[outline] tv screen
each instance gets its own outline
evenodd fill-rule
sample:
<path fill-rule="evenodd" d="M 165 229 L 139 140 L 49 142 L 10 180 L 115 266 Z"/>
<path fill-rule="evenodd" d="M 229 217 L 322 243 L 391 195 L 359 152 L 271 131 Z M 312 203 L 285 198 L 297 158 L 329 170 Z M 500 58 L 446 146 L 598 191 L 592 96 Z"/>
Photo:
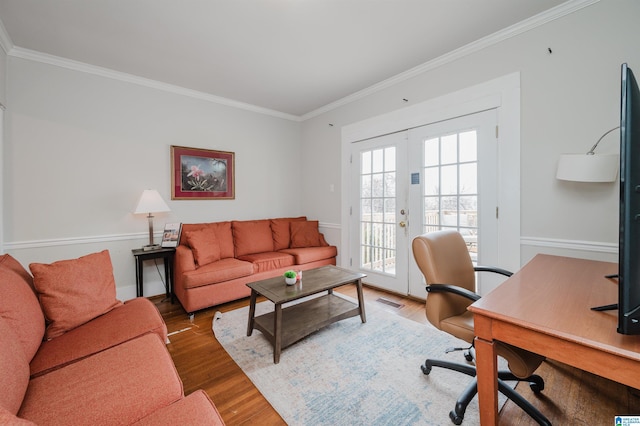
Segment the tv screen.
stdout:
<path fill-rule="evenodd" d="M 619 264 L 618 332 L 622 334 L 640 334 L 640 135 L 639 131 L 640 123 L 640 91 L 632 71 L 626 64 L 622 64 L 621 89 L 620 144 L 620 173 Z"/>

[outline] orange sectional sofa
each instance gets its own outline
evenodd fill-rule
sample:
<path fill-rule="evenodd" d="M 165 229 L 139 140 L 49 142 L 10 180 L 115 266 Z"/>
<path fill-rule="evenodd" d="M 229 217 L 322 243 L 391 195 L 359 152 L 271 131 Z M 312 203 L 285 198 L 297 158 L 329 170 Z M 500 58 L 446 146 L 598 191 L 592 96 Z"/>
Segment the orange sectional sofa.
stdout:
<path fill-rule="evenodd" d="M 123 303 L 115 298 L 115 287 L 109 253 L 105 251 L 75 259 L 46 264 L 30 264 L 32 275 L 8 253 L 0 257 L 0 330 L 0 425 L 172 425 L 178 423 L 224 425 L 216 407 L 202 390 L 184 397 L 182 383 L 166 347 L 167 333 L 166 325 L 156 307 L 148 299 L 138 298 Z"/>
<path fill-rule="evenodd" d="M 336 263 L 337 248 L 328 244 L 318 229 L 318 222 L 303 217 L 203 223 L 197 224 L 183 224 L 180 241 L 175 254 L 173 289 L 175 295 L 189 314 L 202 309 L 249 296 L 251 291 L 245 284 L 281 275 L 287 270 L 306 270 Z"/>

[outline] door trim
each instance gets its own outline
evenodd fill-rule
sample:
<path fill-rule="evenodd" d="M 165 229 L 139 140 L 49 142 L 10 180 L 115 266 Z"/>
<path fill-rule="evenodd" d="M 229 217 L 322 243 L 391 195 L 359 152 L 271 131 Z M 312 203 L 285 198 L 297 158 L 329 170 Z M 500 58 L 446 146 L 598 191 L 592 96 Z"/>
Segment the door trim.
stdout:
<path fill-rule="evenodd" d="M 499 127 L 498 150 L 498 201 L 500 208 L 500 219 L 498 225 L 498 256 L 501 267 L 517 271 L 521 267 L 520 244 L 520 73 L 516 72 L 408 107 L 396 110 L 347 125 L 342 127 L 341 166 L 341 222 L 343 226 L 341 233 L 341 248 L 338 258 L 339 265 L 348 267 L 348 256 L 351 251 L 349 239 L 350 230 L 348 206 L 351 198 L 350 189 L 350 144 L 357 141 L 434 123 L 440 121 L 493 108 L 497 109 L 497 122 Z"/>

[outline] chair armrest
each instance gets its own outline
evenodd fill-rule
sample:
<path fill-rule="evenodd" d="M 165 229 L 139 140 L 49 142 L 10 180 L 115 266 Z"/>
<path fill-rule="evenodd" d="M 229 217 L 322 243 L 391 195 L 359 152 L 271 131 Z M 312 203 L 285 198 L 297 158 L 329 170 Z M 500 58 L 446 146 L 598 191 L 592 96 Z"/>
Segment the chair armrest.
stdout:
<path fill-rule="evenodd" d="M 478 272 L 492 272 L 500 274 L 509 277 L 513 275 L 513 273 L 507 270 L 495 267 L 483 266 L 476 266 L 475 265 L 474 270 Z"/>
<path fill-rule="evenodd" d="M 480 295 L 477 294 L 464 288 L 453 285 L 447 284 L 431 284 L 426 286 L 426 291 L 434 293 L 439 292 L 445 292 L 459 295 L 473 301 L 476 301 L 480 299 Z"/>

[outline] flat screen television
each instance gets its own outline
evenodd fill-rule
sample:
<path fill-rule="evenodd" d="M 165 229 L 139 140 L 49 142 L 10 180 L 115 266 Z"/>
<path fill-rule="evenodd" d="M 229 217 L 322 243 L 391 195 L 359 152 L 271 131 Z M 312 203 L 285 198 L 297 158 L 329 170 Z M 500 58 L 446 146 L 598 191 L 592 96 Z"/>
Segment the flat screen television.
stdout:
<path fill-rule="evenodd" d="M 618 274 L 606 278 L 618 278 L 618 303 L 592 308 L 594 310 L 601 311 L 618 309 L 618 333 L 629 335 L 635 335 L 640 334 L 640 131 L 640 90 L 632 71 L 626 64 L 622 64 L 620 110 L 620 175 L 619 220 L 619 253 Z"/>
<path fill-rule="evenodd" d="M 619 259 L 618 284 L 619 288 L 618 307 L 618 333 L 631 335 L 640 334 L 640 115 L 640 91 L 632 70 L 626 64 L 622 64 L 621 89 L 620 142 L 620 194 L 619 217 Z"/>

